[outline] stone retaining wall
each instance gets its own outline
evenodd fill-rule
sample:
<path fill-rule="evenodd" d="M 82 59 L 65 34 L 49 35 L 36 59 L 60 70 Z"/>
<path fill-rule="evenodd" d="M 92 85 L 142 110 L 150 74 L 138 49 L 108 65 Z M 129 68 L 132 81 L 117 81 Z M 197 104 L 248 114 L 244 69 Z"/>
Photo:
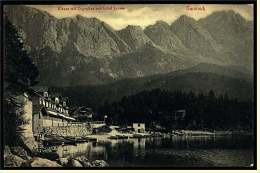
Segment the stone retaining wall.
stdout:
<path fill-rule="evenodd" d="M 46 135 L 64 136 L 85 137 L 84 136 L 90 135 L 92 133 L 92 129 L 89 125 L 83 124 L 82 125 L 78 125 L 64 126 L 56 126 L 46 127 L 42 127 L 42 133 Z"/>

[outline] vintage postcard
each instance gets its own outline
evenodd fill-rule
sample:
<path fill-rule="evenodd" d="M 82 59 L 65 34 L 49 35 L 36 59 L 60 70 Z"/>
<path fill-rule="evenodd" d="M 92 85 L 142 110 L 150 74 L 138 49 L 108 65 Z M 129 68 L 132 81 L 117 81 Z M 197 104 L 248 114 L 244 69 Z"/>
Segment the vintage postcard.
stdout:
<path fill-rule="evenodd" d="M 256 14 L 254 1 L 238 3 L 224 3 L 179 4 L 169 3 L 160 4 L 100 3 L 96 4 L 78 3 L 73 4 L 43 3 L 3 3 L 2 41 L 3 49 L 2 72 L 3 76 L 2 121 L 1 135 L 2 139 L 2 169 L 123 169 L 256 169 L 256 55 L 255 44 Z"/>

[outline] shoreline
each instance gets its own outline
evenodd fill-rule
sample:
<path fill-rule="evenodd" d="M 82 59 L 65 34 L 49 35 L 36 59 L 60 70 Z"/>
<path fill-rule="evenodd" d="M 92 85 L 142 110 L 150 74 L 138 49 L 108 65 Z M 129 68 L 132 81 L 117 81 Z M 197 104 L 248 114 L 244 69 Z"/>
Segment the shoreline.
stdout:
<path fill-rule="evenodd" d="M 51 157 L 48 152 L 33 151 L 29 152 L 22 146 L 15 146 L 11 147 L 9 146 L 5 146 L 4 155 L 4 159 L 5 167 L 106 167 L 110 165 L 104 160 L 89 160 L 85 157 L 79 157 L 75 158 L 71 157 L 65 158 L 55 157 Z M 122 133 L 118 131 L 115 131 L 108 133 L 93 134 L 84 137 L 87 139 L 94 139 L 96 140 L 85 141 L 81 141 L 75 142 L 75 144 L 83 142 L 105 142 L 115 140 L 123 139 L 154 138 L 158 137 L 162 138 L 167 137 L 219 137 L 223 136 L 244 135 L 255 135 L 251 132 L 240 130 L 242 131 L 213 131 L 191 130 L 175 130 L 170 133 L 153 132 L 139 133 Z M 53 136 L 53 139 L 58 139 L 58 136 Z"/>
<path fill-rule="evenodd" d="M 145 133 L 134 133 L 136 134 L 130 133 L 121 133 L 113 134 L 109 133 L 99 134 L 90 135 L 87 137 L 92 137 L 97 139 L 97 142 L 101 141 L 105 141 L 123 139 L 140 138 L 144 138 L 163 137 L 176 136 L 176 137 L 180 136 L 195 137 L 195 136 L 200 137 L 208 136 L 210 137 L 214 136 L 216 137 L 221 136 L 225 136 L 244 135 L 252 136 L 255 135 L 251 132 L 241 131 L 216 131 L 210 132 L 212 131 L 191 130 L 177 130 L 170 133 L 153 132 Z"/>
<path fill-rule="evenodd" d="M 253 133 L 251 132 L 241 130 L 239 131 L 235 130 L 227 131 L 210 131 L 194 130 L 176 130 L 172 132 L 174 135 L 181 136 L 198 136 L 200 135 L 205 136 L 209 136 L 216 135 L 214 136 L 230 135 L 253 135 Z"/>

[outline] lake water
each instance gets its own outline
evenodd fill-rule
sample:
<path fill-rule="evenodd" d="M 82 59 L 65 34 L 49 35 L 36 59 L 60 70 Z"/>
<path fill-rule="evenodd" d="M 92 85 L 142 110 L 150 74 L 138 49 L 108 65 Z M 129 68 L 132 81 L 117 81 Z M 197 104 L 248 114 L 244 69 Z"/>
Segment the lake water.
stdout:
<path fill-rule="evenodd" d="M 254 162 L 254 141 L 252 136 L 243 136 L 239 136 L 205 137 L 164 137 L 150 138 L 132 139 L 112 140 L 104 142 L 99 142 L 81 143 L 76 145 L 58 146 L 57 149 L 57 153 L 62 157 L 74 157 L 83 155 L 88 157 L 91 160 L 101 159 L 107 161 L 111 167 L 190 167 L 250 167 Z"/>

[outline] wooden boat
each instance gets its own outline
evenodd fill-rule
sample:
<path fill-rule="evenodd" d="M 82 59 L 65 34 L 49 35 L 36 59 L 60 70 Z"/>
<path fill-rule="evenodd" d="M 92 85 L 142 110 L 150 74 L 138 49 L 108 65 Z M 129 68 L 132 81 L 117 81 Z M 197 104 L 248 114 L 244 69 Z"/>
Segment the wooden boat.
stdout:
<path fill-rule="evenodd" d="M 144 138 L 152 136 L 151 135 L 143 133 L 134 133 L 133 136 L 133 138 Z"/>
<path fill-rule="evenodd" d="M 117 135 L 113 136 L 110 136 L 109 139 L 128 139 L 128 136 L 122 135 Z"/>
<path fill-rule="evenodd" d="M 65 142 L 60 140 L 56 140 L 52 139 L 52 140 L 45 139 L 43 140 L 42 141 L 44 146 L 58 145 L 64 145 L 65 143 Z"/>
<path fill-rule="evenodd" d="M 93 137 L 85 137 L 86 140 L 90 142 L 97 142 L 97 138 Z"/>

